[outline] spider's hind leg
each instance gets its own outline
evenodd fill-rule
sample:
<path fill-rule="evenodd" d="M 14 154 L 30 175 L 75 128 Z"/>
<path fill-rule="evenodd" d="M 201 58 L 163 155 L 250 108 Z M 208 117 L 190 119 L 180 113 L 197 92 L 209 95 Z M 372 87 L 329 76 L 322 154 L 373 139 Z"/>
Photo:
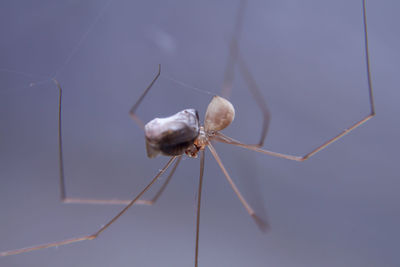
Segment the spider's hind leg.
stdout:
<path fill-rule="evenodd" d="M 240 74 L 243 76 L 247 88 L 250 92 L 255 101 L 259 108 L 262 113 L 263 118 L 262 127 L 260 138 L 256 146 L 262 147 L 268 131 L 270 119 L 270 113 L 266 102 L 258 86 L 243 57 L 240 52 L 239 45 L 239 40 L 243 25 L 243 21 L 245 10 L 246 5 L 246 1 L 242 0 L 239 7 L 235 22 L 235 26 L 233 35 L 229 45 L 229 54 L 226 67 L 225 69 L 224 80 L 221 92 L 221 96 L 228 99 L 231 94 L 234 78 L 234 73 L 235 65 L 238 64 Z"/>
<path fill-rule="evenodd" d="M 265 232 L 265 231 L 269 229 L 269 225 L 267 221 L 264 219 L 258 216 L 254 210 L 242 195 L 230 176 L 223 164 L 213 145 L 210 143 L 208 147 L 218 164 L 232 188 L 244 207 L 249 214 L 253 219 L 261 231 Z"/>
<path fill-rule="evenodd" d="M 218 132 L 213 138 L 214 140 L 225 143 L 230 144 L 262 153 L 276 157 L 292 160 L 299 161 L 301 162 L 306 160 L 331 144 L 340 139 L 375 116 L 375 108 L 374 103 L 373 90 L 371 78 L 370 63 L 369 52 L 368 33 L 367 24 L 366 5 L 365 0 L 363 0 L 362 3 L 363 20 L 364 42 L 364 47 L 366 66 L 366 71 L 367 85 L 369 97 L 369 113 L 362 118 L 340 132 L 335 136 L 327 140 L 321 144 L 315 147 L 309 152 L 302 156 L 298 156 L 271 151 L 264 149 L 262 149 L 258 146 L 245 144 Z"/>
<path fill-rule="evenodd" d="M 116 215 L 104 225 L 100 227 L 97 231 L 90 235 L 85 235 L 69 239 L 38 245 L 12 250 L 0 252 L 0 257 L 14 255 L 47 248 L 54 247 L 58 247 L 60 246 L 87 240 L 94 240 L 116 221 L 132 206 L 140 199 L 147 190 L 151 188 L 151 187 L 168 168 L 169 168 L 173 161 L 175 161 L 177 157 L 176 156 L 169 158 L 169 160 L 164 166 L 144 189 L 138 194 Z"/>

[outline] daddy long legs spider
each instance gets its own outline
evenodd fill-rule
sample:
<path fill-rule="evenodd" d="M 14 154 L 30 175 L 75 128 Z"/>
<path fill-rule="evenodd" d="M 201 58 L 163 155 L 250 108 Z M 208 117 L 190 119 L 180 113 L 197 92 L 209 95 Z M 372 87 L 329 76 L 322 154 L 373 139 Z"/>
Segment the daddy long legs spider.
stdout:
<path fill-rule="evenodd" d="M 327 146 L 370 119 L 375 114 L 373 105 L 372 90 L 370 78 L 366 22 L 364 5 L 364 24 L 366 51 L 368 84 L 371 110 L 370 114 L 353 124 L 348 128 L 303 156 L 294 156 L 266 150 L 261 148 L 267 133 L 269 118 L 269 111 L 252 76 L 238 47 L 236 36 L 232 41 L 230 49 L 231 54 L 226 73 L 225 85 L 222 93 L 222 97 L 216 96 L 211 100 L 205 116 L 204 126 L 200 126 L 198 116 L 196 111 L 189 109 L 180 112 L 170 117 L 163 119 L 153 120 L 144 126 L 135 113 L 140 104 L 160 75 L 160 68 L 156 76 L 130 111 L 131 116 L 144 127 L 146 135 L 147 153 L 150 158 L 160 154 L 171 157 L 161 170 L 151 181 L 134 199 L 129 201 L 70 198 L 66 195 L 64 182 L 61 121 L 62 113 L 62 90 L 60 84 L 55 80 L 60 93 L 59 102 L 59 152 L 60 174 L 61 196 L 64 202 L 71 203 L 126 204 L 125 208 L 106 224 L 93 234 L 76 238 L 26 248 L 3 252 L 0 255 L 5 256 L 49 247 L 58 246 L 80 241 L 95 239 L 134 204 L 150 204 L 154 203 L 163 190 L 174 173 L 181 159 L 182 155 L 186 154 L 190 157 L 195 157 L 200 153 L 200 175 L 198 191 L 196 230 L 195 266 L 198 266 L 198 251 L 201 195 L 204 164 L 204 149 L 209 149 L 225 176 L 248 213 L 258 221 L 262 227 L 262 223 L 258 219 L 253 210 L 240 193 L 223 164 L 211 141 L 221 142 L 277 157 L 299 161 L 304 161 Z M 232 121 L 234 116 L 234 109 L 232 105 L 225 97 L 229 95 L 230 84 L 232 83 L 232 67 L 237 64 L 264 116 L 264 121 L 260 140 L 257 145 L 248 145 L 227 136 L 219 132 L 229 125 Z M 142 196 L 153 184 L 172 165 L 168 178 L 153 200 L 141 200 Z M 240 25 L 235 27 L 240 30 Z M 240 18 L 236 21 L 240 22 Z"/>

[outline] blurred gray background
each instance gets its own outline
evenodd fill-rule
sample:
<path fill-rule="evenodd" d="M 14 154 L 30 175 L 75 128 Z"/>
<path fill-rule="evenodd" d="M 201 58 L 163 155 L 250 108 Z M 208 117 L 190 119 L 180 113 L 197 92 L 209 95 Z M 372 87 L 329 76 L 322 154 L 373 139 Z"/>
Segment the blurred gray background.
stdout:
<path fill-rule="evenodd" d="M 169 77 L 219 95 L 239 1 L 116 1 L 97 1 L 0 1 L 0 251 L 93 233 L 120 210 L 120 206 L 67 205 L 59 203 L 57 148 L 57 89 L 49 79 L 55 75 L 64 89 L 64 153 L 68 195 L 78 197 L 130 199 L 145 186 L 166 161 L 165 157 L 146 159 L 143 133 L 129 117 L 128 110 L 154 76 L 160 62 L 164 68 L 161 77 L 138 111 L 144 122 L 158 116 L 167 116 L 187 107 L 198 108 L 202 118 L 211 96 L 165 79 Z M 250 203 L 270 221 L 271 229 L 266 235 L 260 232 L 232 191 L 211 155 L 207 153 L 202 207 L 199 266 L 399 266 L 400 184 L 398 158 L 400 128 L 398 124 L 399 76 L 398 1 L 367 1 L 372 79 L 375 90 L 377 117 L 304 163 L 292 162 L 221 144 L 216 147 L 225 165 Z M 369 113 L 364 54 L 361 1 L 286 1 L 250 1 L 246 8 L 240 50 L 270 107 L 272 119 L 265 147 L 274 151 L 302 155 Z M 164 194 L 155 206 L 135 206 L 96 240 L 14 256 L 0 258 L 0 266 L 193 266 L 195 227 L 195 193 L 198 181 L 199 160 L 185 159 Z M 237 71 L 231 99 L 236 109 L 236 120 L 224 133 L 248 143 L 255 143 L 261 133 L 261 114 Z"/>

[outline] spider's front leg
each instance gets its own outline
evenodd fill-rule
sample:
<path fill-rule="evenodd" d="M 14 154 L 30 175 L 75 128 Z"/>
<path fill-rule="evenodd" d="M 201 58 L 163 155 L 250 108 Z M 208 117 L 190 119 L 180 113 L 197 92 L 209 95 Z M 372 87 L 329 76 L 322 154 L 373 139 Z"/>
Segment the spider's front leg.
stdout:
<path fill-rule="evenodd" d="M 144 129 L 144 124 L 142 121 L 135 113 L 137 109 L 143 100 L 144 98 L 150 90 L 159 77 L 161 73 L 161 64 L 159 64 L 158 67 L 158 71 L 155 77 L 144 91 L 137 101 L 132 107 L 129 112 L 132 118 L 138 125 L 143 131 Z"/>
<path fill-rule="evenodd" d="M 89 198 L 71 197 L 67 196 L 65 181 L 64 168 L 63 152 L 62 137 L 62 88 L 59 82 L 55 79 L 53 80 L 56 85 L 59 91 L 58 108 L 58 135 L 59 167 L 60 189 L 60 198 L 63 203 L 82 204 L 91 204 L 114 205 L 128 205 L 132 200 L 114 199 L 103 199 Z M 154 197 L 149 200 L 139 199 L 134 204 L 153 205 L 157 200 L 160 196 L 168 184 L 174 173 L 182 157 L 179 157 L 162 186 L 154 196 Z M 144 128 L 141 120 L 136 116 L 135 112 L 145 96 L 151 88 L 160 75 L 161 67 L 159 64 L 158 71 L 155 77 L 149 85 L 142 94 L 138 100 L 133 106 L 130 111 L 130 114 L 135 121 L 139 126 L 139 127 Z"/>

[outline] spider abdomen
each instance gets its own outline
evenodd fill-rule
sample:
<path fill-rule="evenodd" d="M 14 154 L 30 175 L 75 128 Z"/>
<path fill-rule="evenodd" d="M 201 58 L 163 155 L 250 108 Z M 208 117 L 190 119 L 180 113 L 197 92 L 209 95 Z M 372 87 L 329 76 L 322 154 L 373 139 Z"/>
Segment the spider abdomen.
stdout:
<path fill-rule="evenodd" d="M 145 125 L 146 148 L 147 156 L 151 158 L 155 157 L 159 154 L 170 156 L 175 156 L 183 154 L 188 147 L 193 144 L 199 133 L 200 128 L 198 114 L 195 109 L 186 109 L 166 118 L 156 118 Z"/>

